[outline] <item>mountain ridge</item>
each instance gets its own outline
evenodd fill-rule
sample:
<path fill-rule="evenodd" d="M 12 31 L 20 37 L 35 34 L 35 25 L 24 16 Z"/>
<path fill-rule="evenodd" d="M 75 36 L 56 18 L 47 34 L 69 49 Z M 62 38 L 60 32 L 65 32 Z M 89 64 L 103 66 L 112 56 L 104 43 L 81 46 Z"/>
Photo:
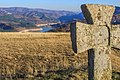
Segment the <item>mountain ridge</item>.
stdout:
<path fill-rule="evenodd" d="M 20 28 L 19 30 L 25 28 L 34 28 L 38 27 L 36 25 L 40 24 L 55 23 L 65 23 L 72 22 L 74 20 L 85 20 L 82 12 L 77 13 L 77 12 L 68 11 L 62 10 L 51 10 L 38 8 L 34 8 L 18 7 L 7 7 L 3 8 L 4 7 L 0 8 L 0 22 L 1 26 L 4 25 L 2 26 L 4 27 L 0 27 L 0 32 L 1 30 L 3 31 L 5 30 L 1 28 L 5 27 L 6 24 L 7 27 L 10 26 L 13 28 L 4 28 L 7 29 L 12 29 L 13 31 L 17 31 L 18 29 L 19 28 Z M 116 7 L 113 17 L 112 23 L 115 24 L 120 24 L 120 7 Z M 11 30 L 7 30 L 10 31 L 11 31 Z"/>

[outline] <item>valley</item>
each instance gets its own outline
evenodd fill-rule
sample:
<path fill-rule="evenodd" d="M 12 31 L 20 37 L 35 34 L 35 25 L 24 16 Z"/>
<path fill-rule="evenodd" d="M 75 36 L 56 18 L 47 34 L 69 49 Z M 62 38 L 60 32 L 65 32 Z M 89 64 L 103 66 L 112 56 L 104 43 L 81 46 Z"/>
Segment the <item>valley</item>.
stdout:
<path fill-rule="evenodd" d="M 80 12 L 78 13 L 70 11 L 66 11 L 62 10 L 64 11 L 51 10 L 41 9 L 37 9 L 21 7 L 10 7 L 8 8 L 0 8 L 0 31 L 3 32 L 18 32 L 24 30 L 32 29 L 37 28 L 40 26 L 44 26 L 49 27 L 49 25 L 55 25 L 54 30 L 52 30 L 54 32 L 65 32 L 64 29 L 66 27 L 66 29 L 70 29 L 68 28 L 71 26 L 64 26 L 69 24 L 73 21 L 81 21 L 86 22 L 82 13 Z M 112 24 L 119 24 L 120 22 L 120 8 L 118 7 L 117 6 L 113 16 Z M 67 32 L 70 30 L 65 31 Z M 51 29 L 50 31 L 51 33 Z"/>

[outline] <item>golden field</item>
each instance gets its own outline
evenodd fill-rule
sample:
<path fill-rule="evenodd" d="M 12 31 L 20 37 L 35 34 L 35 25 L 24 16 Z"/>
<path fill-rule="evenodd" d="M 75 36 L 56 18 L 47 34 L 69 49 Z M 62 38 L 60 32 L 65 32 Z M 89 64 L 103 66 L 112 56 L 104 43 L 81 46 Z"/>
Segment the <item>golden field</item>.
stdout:
<path fill-rule="evenodd" d="M 72 49 L 70 37 L 70 33 L 19 33 L 15 32 L 17 33 L 0 33 L 0 79 L 3 80 L 7 78 L 8 79 L 16 79 L 20 78 L 22 80 L 26 78 L 32 78 L 34 80 L 33 78 L 35 77 L 36 77 L 35 80 L 85 80 L 87 79 L 87 51 L 76 55 L 73 51 Z M 112 62 L 113 72 L 120 72 L 120 50 L 112 49 L 112 53 L 111 56 Z"/>

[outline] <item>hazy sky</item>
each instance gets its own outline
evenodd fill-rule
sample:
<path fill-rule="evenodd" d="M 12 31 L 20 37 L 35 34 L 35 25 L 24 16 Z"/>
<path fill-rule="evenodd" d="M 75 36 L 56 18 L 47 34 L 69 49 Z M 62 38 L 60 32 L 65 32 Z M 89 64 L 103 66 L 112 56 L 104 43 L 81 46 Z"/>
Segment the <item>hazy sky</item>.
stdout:
<path fill-rule="evenodd" d="M 109 5 L 120 6 L 120 0 L 0 0 L 0 7 L 23 7 L 38 8 L 50 9 L 55 10 L 65 10 L 74 11 L 78 11 L 76 12 L 80 11 L 80 5 L 83 4 L 88 3 L 101 4 L 105 4 Z"/>

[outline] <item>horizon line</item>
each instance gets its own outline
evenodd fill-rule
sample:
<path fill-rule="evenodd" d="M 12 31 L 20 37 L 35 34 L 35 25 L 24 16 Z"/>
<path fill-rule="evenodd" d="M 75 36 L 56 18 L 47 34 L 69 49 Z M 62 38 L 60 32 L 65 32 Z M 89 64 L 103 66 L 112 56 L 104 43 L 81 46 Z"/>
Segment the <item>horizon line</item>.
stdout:
<path fill-rule="evenodd" d="M 80 12 L 78 13 L 82 12 L 81 9 L 77 11 L 70 10 L 62 9 L 54 9 L 46 8 L 38 7 L 34 7 L 22 6 L 0 6 L 0 8 L 23 8 L 36 9 L 41 9 L 54 11 L 65 11 L 76 12 Z"/>

